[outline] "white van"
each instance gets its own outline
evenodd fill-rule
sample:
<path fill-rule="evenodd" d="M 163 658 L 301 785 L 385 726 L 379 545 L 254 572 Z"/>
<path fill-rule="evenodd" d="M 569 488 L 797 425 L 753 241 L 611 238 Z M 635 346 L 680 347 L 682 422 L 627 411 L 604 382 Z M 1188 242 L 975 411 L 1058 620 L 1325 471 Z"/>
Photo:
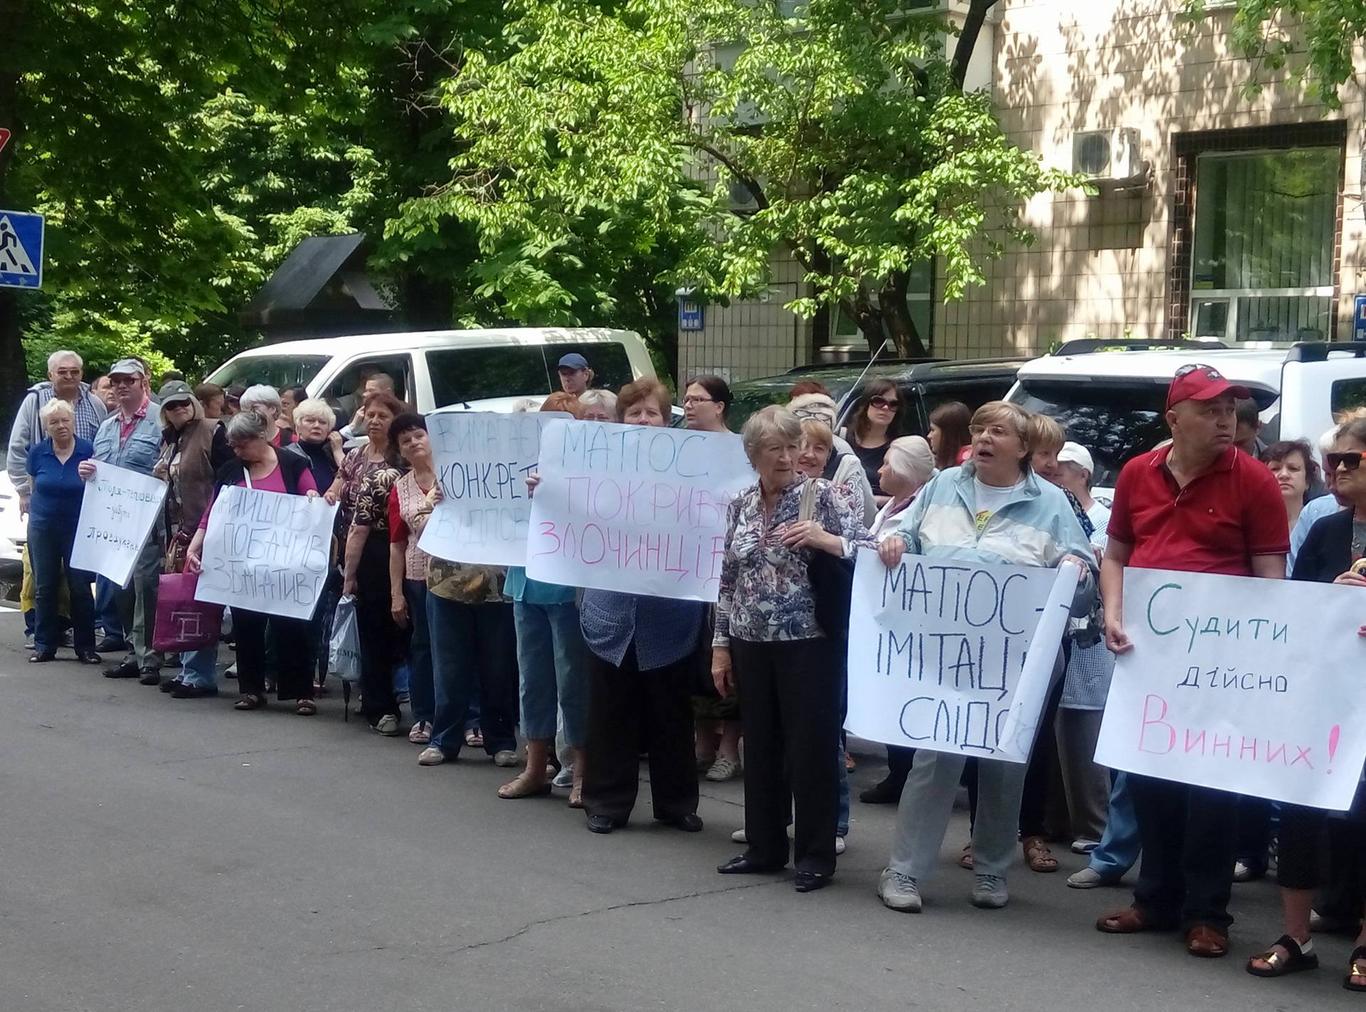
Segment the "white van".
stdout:
<path fill-rule="evenodd" d="M 502 328 L 477 330 L 389 333 L 299 340 L 260 346 L 238 354 L 210 375 L 208 381 L 224 387 L 264 383 L 275 387 L 304 386 L 311 397 L 320 397 L 347 414 L 355 408 L 366 378 L 380 371 L 394 378 L 397 395 L 424 413 L 447 406 L 503 411 L 522 397 L 543 398 L 560 387 L 556 370 L 561 356 L 575 351 L 585 356 L 595 374 L 593 386 L 615 390 L 636 379 L 656 376 L 643 340 L 635 332 L 602 328 Z"/>

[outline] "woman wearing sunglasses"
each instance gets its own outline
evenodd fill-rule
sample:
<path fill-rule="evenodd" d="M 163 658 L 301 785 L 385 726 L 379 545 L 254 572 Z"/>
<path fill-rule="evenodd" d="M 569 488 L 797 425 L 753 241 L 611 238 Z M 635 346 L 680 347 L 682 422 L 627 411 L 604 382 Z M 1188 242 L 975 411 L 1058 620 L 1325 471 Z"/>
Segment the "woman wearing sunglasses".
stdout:
<path fill-rule="evenodd" d="M 881 489 L 878 474 L 889 446 L 900 434 L 900 399 L 896 383 L 890 379 L 878 378 L 869 381 L 859 405 L 853 416 L 846 434 L 851 447 L 861 462 L 878 507 L 884 506 L 890 497 Z"/>
<path fill-rule="evenodd" d="M 1366 789 L 1360 788 L 1350 810 L 1342 814 L 1292 805 L 1282 805 L 1277 872 L 1282 902 L 1284 935 L 1270 948 L 1248 960 L 1247 972 L 1258 977 L 1277 977 L 1319 966 L 1310 935 L 1310 919 L 1314 893 L 1325 875 L 1322 844 L 1326 835 L 1332 838 L 1334 852 L 1356 855 L 1359 872 L 1366 871 Z M 1366 577 L 1354 571 L 1356 563 L 1366 556 L 1366 468 L 1361 467 L 1366 450 L 1366 420 L 1357 419 L 1340 426 L 1333 452 L 1326 454 L 1326 465 L 1335 479 L 1336 495 L 1347 507 L 1315 522 L 1298 554 L 1291 578 L 1295 580 L 1331 583 L 1366 589 Z M 1351 991 L 1366 991 L 1366 927 L 1362 928 L 1356 939 L 1342 986 Z"/>

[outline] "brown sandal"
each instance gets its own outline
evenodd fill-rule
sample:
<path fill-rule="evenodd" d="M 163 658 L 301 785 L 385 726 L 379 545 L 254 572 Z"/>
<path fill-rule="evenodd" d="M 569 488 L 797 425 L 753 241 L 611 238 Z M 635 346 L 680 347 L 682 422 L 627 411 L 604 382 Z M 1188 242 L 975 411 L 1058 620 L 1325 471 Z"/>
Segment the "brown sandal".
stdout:
<path fill-rule="evenodd" d="M 241 711 L 257 710 L 266 707 L 266 700 L 264 696 L 252 693 L 247 693 L 241 695 L 234 705 L 234 709 Z"/>
<path fill-rule="evenodd" d="M 1038 873 L 1047 873 L 1056 872 L 1059 866 L 1057 861 L 1052 855 L 1050 849 L 1042 836 L 1031 836 L 1022 841 L 1022 846 L 1025 860 L 1031 871 Z"/>
<path fill-rule="evenodd" d="M 302 716 L 314 716 L 317 712 L 317 707 L 314 699 L 299 699 L 296 704 L 296 714 Z"/>
<path fill-rule="evenodd" d="M 501 786 L 498 790 L 498 796 L 503 799 L 516 799 L 550 794 L 552 789 L 551 783 L 543 778 L 537 779 L 529 770 L 525 770 L 511 781 Z"/>

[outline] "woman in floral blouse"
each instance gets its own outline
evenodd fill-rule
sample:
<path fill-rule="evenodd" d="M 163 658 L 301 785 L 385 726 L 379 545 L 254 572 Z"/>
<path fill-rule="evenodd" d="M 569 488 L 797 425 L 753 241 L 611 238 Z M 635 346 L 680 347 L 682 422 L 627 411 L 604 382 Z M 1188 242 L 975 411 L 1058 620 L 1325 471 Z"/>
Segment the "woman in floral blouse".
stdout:
<path fill-rule="evenodd" d="M 391 424 L 404 411 L 402 403 L 386 392 L 376 392 L 366 397 L 364 415 L 369 443 L 348 455 L 328 496 L 334 497 L 340 485 L 342 510 L 351 507 L 350 525 L 346 532 L 343 595 L 354 595 L 361 652 L 361 691 L 364 716 L 376 731 L 389 737 L 399 733 L 399 706 L 395 695 L 393 673 L 403 651 L 404 635 L 391 614 L 391 597 L 388 500 L 390 491 L 402 472 L 388 434 Z"/>
<path fill-rule="evenodd" d="M 793 853 L 796 891 L 809 892 L 829 884 L 836 863 L 837 774 L 839 670 L 833 644 L 816 621 L 814 592 L 808 574 L 808 561 L 815 550 L 850 558 L 857 547 L 875 544 L 829 481 L 806 478 L 796 469 L 802 431 L 799 419 L 786 409 L 774 406 L 753 415 L 742 432 L 746 452 L 759 475 L 758 483 L 740 494 L 730 505 L 713 648 L 713 677 L 721 694 L 740 691 L 746 753 L 745 814 L 746 852 L 717 868 L 723 874 L 773 872 L 787 865 L 787 812 L 795 808 Z M 801 517 L 805 490 L 814 481 L 810 518 Z"/>

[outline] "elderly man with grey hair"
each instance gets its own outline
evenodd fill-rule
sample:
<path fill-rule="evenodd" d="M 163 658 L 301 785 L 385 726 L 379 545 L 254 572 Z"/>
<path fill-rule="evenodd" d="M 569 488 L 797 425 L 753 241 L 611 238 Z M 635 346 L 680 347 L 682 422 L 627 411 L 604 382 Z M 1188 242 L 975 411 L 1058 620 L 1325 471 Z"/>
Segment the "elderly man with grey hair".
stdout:
<path fill-rule="evenodd" d="M 83 361 L 75 351 L 59 350 L 49 356 L 47 364 L 48 379 L 29 388 L 18 409 L 12 427 L 8 446 L 6 469 L 20 497 L 21 511 L 27 515 L 31 488 L 26 468 L 28 451 L 46 437 L 39 416 L 40 410 L 54 398 L 64 400 L 72 406 L 75 417 L 75 437 L 93 442 L 95 432 L 108 413 L 101 399 L 92 393 L 88 384 L 82 381 Z"/>

